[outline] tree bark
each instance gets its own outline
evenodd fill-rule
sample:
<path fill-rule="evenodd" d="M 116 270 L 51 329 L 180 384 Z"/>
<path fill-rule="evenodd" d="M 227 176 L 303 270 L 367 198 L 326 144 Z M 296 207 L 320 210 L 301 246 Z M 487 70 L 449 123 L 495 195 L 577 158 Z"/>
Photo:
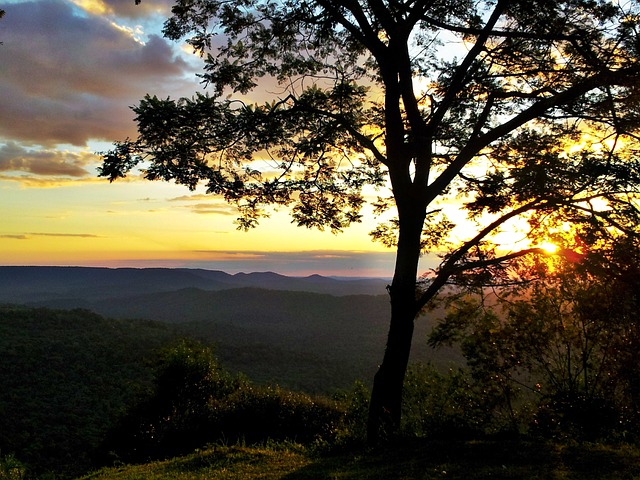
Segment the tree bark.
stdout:
<path fill-rule="evenodd" d="M 392 300 L 392 314 L 386 349 L 383 361 L 375 375 L 369 412 L 368 427 L 367 433 L 369 442 L 374 444 L 387 439 L 397 432 L 400 425 L 402 402 L 402 390 L 410 353 L 414 327 L 414 317 L 413 312 L 401 306 L 394 307 L 394 303 Z"/>
<path fill-rule="evenodd" d="M 389 290 L 391 306 L 391 320 L 384 357 L 374 378 L 367 429 L 368 442 L 374 444 L 388 439 L 396 433 L 400 425 L 402 402 L 402 390 L 410 354 L 414 328 L 414 321 L 417 313 L 416 302 L 416 283 L 420 251 L 420 241 L 426 210 L 416 205 L 412 205 L 408 212 L 399 207 L 400 226 L 394 278 Z"/>

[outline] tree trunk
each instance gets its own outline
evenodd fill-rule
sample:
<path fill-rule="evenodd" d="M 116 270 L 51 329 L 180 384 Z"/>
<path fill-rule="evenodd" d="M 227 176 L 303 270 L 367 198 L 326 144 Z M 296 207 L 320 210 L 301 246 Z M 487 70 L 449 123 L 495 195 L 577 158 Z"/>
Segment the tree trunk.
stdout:
<path fill-rule="evenodd" d="M 414 321 L 417 313 L 416 302 L 416 283 L 420 251 L 420 240 L 425 215 L 414 205 L 407 217 L 399 208 L 400 218 L 399 238 L 394 277 L 389 291 L 391 304 L 391 318 L 384 358 L 374 378 L 367 429 L 368 441 L 374 444 L 389 438 L 397 431 L 400 426 L 403 384 L 408 364 L 414 328 Z"/>
<path fill-rule="evenodd" d="M 414 327 L 414 316 L 413 309 L 408 309 L 400 305 L 395 306 L 392 299 L 392 314 L 386 349 L 383 361 L 375 375 L 369 412 L 367 436 L 370 443 L 376 443 L 387 439 L 397 431 L 400 425 L 401 415 L 403 385 L 410 353 Z"/>

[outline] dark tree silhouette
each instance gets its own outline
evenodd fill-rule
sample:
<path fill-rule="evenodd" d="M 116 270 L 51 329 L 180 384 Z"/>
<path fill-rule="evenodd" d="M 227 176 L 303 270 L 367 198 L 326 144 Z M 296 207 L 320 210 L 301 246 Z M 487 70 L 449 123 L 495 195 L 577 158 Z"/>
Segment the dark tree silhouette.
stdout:
<path fill-rule="evenodd" d="M 370 185 L 391 191 L 372 202 L 377 213 L 394 213 L 391 221 L 379 225 L 371 235 L 397 249 L 396 263 L 389 291 L 392 312 L 386 351 L 373 385 L 368 434 L 373 442 L 394 432 L 399 425 L 402 389 L 416 316 L 447 282 L 461 280 L 465 271 L 476 281 L 497 282 L 509 280 L 508 264 L 516 258 L 541 252 L 535 242 L 564 222 L 588 223 L 597 231 L 627 230 L 637 222 L 637 149 L 639 72 L 638 2 L 611 2 L 603 0 L 314 0 L 178 0 L 163 31 L 170 40 L 184 38 L 205 60 L 202 80 L 212 93 L 176 100 L 147 96 L 135 108 L 139 138 L 116 143 L 114 150 L 104 153 L 101 175 L 115 181 L 140 164 L 146 179 L 173 181 L 193 189 L 200 184 L 238 207 L 240 228 L 255 227 L 268 205 L 288 206 L 297 225 L 339 231 L 360 219 Z M 532 246 L 516 250 L 501 249 L 492 236 L 513 226 L 517 218 Z M 446 216 L 446 205 L 455 202 L 468 213 L 469 221 L 457 243 L 446 243 L 454 223 Z M 419 257 L 426 252 L 442 254 L 441 265 L 417 286 Z M 267 81 L 272 99 L 265 104 L 241 101 Z"/>

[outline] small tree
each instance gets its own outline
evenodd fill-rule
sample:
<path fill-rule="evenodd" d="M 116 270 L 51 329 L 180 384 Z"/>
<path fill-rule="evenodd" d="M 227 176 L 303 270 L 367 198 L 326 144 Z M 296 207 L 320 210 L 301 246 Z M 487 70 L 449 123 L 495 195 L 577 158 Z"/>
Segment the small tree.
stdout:
<path fill-rule="evenodd" d="M 520 219 L 523 234 L 534 241 L 563 222 L 585 222 L 622 229 L 636 223 L 638 211 L 635 202 L 638 180 L 635 137 L 638 127 L 638 47 L 639 2 L 616 3 L 605 0 L 361 0 L 177 0 L 163 33 L 170 39 L 188 38 L 188 42 L 206 61 L 201 77 L 213 94 L 177 100 L 147 96 L 135 108 L 139 137 L 119 143 L 105 155 L 100 175 L 115 180 L 142 163 L 146 179 L 173 181 L 193 189 L 202 182 L 209 193 L 221 195 L 240 209 L 239 228 L 255 227 L 268 205 L 290 206 L 294 222 L 301 226 L 341 230 L 360 220 L 367 186 L 390 188 L 391 194 L 372 201 L 377 213 L 392 211 L 392 220 L 377 227 L 371 235 L 396 248 L 396 263 L 390 288 L 391 320 L 385 355 L 375 378 L 370 408 L 369 437 L 374 441 L 397 430 L 400 418 L 402 391 L 416 316 L 446 283 L 467 271 L 484 281 L 498 281 L 512 259 L 542 251 L 534 247 L 501 251 L 492 236 Z M 456 201 L 470 218 L 459 242 L 446 244 L 453 223 L 443 207 Z M 442 262 L 420 289 L 416 287 L 419 258 L 424 252 L 441 253 Z M 263 80 L 278 83 L 271 102 L 256 104 L 231 97 L 255 91 Z"/>

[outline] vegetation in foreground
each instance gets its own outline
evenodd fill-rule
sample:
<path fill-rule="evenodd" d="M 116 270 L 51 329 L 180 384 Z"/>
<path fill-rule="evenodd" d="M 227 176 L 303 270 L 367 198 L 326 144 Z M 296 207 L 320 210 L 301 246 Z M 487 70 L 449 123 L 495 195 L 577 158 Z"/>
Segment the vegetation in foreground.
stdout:
<path fill-rule="evenodd" d="M 363 450 L 347 453 L 319 456 L 300 446 L 279 444 L 259 447 L 235 446 L 212 446 L 179 458 L 138 465 L 109 468 L 87 476 L 82 480 L 193 480 L 200 479 L 217 480 L 284 479 L 288 480 L 335 479 L 349 480 L 384 479 L 426 480 L 445 479 L 475 480 L 484 479 L 503 479 L 533 480 L 546 479 L 569 480 L 614 480 L 640 478 L 640 449 L 628 446 L 613 447 L 595 444 L 559 444 L 539 442 L 480 441 L 454 442 L 417 441 L 410 444 L 397 444 L 383 451 Z"/>

